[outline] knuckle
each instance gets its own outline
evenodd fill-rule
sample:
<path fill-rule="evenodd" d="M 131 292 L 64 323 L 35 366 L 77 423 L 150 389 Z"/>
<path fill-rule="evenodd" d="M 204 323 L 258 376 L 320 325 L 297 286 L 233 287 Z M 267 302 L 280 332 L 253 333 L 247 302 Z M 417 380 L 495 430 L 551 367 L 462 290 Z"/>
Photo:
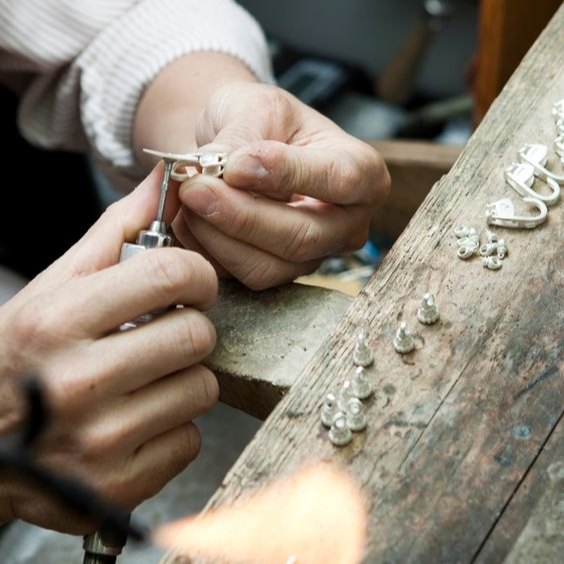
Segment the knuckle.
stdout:
<path fill-rule="evenodd" d="M 339 200 L 348 198 L 355 188 L 361 184 L 363 180 L 363 175 L 359 166 L 350 156 L 345 156 L 341 158 L 333 160 L 328 170 L 329 174 L 327 181 L 328 185 L 333 187 Z"/>
<path fill-rule="evenodd" d="M 259 219 L 255 208 L 251 209 L 240 210 L 232 219 L 236 230 L 238 234 L 237 236 L 245 240 L 254 239 L 256 234 L 259 221 Z"/>
<path fill-rule="evenodd" d="M 188 366 L 206 357 L 213 351 L 216 341 L 216 332 L 214 327 L 210 320 L 202 314 L 194 310 L 189 310 L 184 312 L 189 314 L 180 316 L 179 325 L 179 330 L 176 334 L 177 342 L 177 348 L 181 353 L 185 364 Z"/>
<path fill-rule="evenodd" d="M 193 277 L 193 271 L 194 269 L 192 261 L 186 260 L 187 258 L 180 249 L 160 249 L 159 252 L 148 252 L 141 255 L 148 263 L 147 268 L 152 274 L 151 281 L 152 279 L 156 291 L 159 296 L 165 299 L 173 298 L 187 286 Z"/>
<path fill-rule="evenodd" d="M 377 150 L 362 142 L 362 144 L 364 150 L 360 152 L 363 164 L 367 172 L 369 184 L 372 188 L 371 199 L 376 205 L 383 200 L 390 194 L 392 182 L 389 171 L 383 158 Z"/>
<path fill-rule="evenodd" d="M 286 252 L 283 258 L 295 262 L 304 262 L 316 258 L 320 255 L 321 251 L 320 247 L 322 238 L 322 235 L 317 225 L 311 222 L 301 222 L 287 238 L 287 243 Z"/>
<path fill-rule="evenodd" d="M 200 368 L 200 384 L 199 397 L 201 401 L 201 405 L 205 408 L 206 411 L 210 409 L 215 405 L 219 398 L 219 393 L 220 393 L 218 381 L 213 372 L 202 366 Z"/>

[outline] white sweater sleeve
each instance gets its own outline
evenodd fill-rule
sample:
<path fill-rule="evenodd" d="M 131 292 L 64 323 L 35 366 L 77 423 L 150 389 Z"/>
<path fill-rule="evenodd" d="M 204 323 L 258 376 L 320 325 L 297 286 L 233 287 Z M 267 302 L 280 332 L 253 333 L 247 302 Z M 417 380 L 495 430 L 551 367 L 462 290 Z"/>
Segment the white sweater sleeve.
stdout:
<path fill-rule="evenodd" d="M 137 105 L 145 89 L 164 67 L 181 56 L 195 51 L 215 51 L 229 54 L 242 60 L 261 81 L 272 81 L 271 69 L 263 34 L 254 19 L 232 0 L 24 0 L 0 0 L 0 80 L 20 90 L 21 100 L 18 119 L 21 131 L 30 142 L 46 148 L 80 151 L 92 150 L 102 161 L 130 177 L 138 176 L 132 148 L 132 126 Z"/>

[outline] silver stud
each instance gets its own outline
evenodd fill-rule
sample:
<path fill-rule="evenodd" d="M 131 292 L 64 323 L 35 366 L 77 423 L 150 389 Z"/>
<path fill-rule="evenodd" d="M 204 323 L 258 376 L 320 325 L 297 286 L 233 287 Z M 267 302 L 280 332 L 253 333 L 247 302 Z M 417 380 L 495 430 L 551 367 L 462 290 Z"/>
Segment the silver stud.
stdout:
<path fill-rule="evenodd" d="M 345 413 L 346 417 L 346 426 L 352 431 L 356 432 L 364 430 L 367 425 L 367 419 L 364 408 L 361 401 L 356 398 L 352 398 L 347 404 Z"/>
<path fill-rule="evenodd" d="M 507 253 L 507 249 L 506 244 L 504 239 L 499 239 L 497 245 L 497 255 L 500 259 L 504 259 Z"/>
<path fill-rule="evenodd" d="M 352 432 L 348 427 L 346 421 L 346 417 L 344 413 L 338 413 L 329 431 L 329 438 L 332 444 L 336 446 L 343 446 L 349 444 L 352 440 Z"/>
<path fill-rule="evenodd" d="M 353 353 L 353 361 L 355 365 L 359 366 L 366 367 L 370 366 L 373 362 L 373 356 L 366 342 L 366 333 L 362 330 L 355 345 Z"/>
<path fill-rule="evenodd" d="M 394 347 L 397 352 L 401 354 L 405 354 L 410 352 L 414 350 L 415 346 L 415 342 L 413 337 L 408 328 L 406 323 L 402 322 L 399 328 L 396 333 L 394 341 Z"/>
<path fill-rule="evenodd" d="M 439 314 L 437 306 L 435 300 L 434 296 L 430 293 L 426 293 L 423 297 L 420 305 L 418 309 L 417 316 L 418 320 L 422 323 L 428 325 L 434 324 L 439 318 Z"/>
<path fill-rule="evenodd" d="M 354 397 L 352 390 L 351 383 L 348 379 L 343 384 L 343 385 L 340 391 L 337 403 L 338 409 L 340 411 L 345 411 L 348 401 Z"/>
<path fill-rule="evenodd" d="M 472 227 L 468 229 L 468 233 L 467 237 L 479 246 L 480 242 L 479 235 L 476 229 Z"/>
<path fill-rule="evenodd" d="M 357 369 L 351 381 L 351 390 L 353 397 L 357 398 L 361 400 L 368 398 L 372 392 L 372 388 L 369 380 L 366 375 L 365 369 L 361 366 L 357 368 Z"/>
<path fill-rule="evenodd" d="M 481 259 L 484 267 L 489 269 L 492 270 L 497 270 L 501 268 L 502 266 L 502 262 L 498 256 L 491 256 L 489 257 L 485 257 Z"/>
<path fill-rule="evenodd" d="M 326 397 L 321 410 L 321 422 L 324 426 L 329 427 L 333 424 L 335 416 L 338 412 L 337 400 L 334 394 L 328 393 Z"/>

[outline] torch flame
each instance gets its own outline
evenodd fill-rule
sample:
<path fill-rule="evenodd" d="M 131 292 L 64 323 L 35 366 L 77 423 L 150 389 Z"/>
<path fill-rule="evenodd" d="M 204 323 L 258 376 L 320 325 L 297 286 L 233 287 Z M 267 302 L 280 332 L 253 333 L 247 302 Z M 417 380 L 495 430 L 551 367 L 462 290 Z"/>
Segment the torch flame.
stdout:
<path fill-rule="evenodd" d="M 161 564 L 172 564 L 177 556 L 206 560 L 226 564 L 283 564 L 290 562 L 297 564 L 358 564 L 362 558 L 366 541 L 367 515 L 360 489 L 345 472 L 326 465 L 319 465 L 305 468 L 292 476 L 269 485 L 252 493 L 231 506 L 215 508 L 203 514 L 165 525 L 156 530 L 154 537 L 157 544 L 174 551 L 162 560 Z"/>

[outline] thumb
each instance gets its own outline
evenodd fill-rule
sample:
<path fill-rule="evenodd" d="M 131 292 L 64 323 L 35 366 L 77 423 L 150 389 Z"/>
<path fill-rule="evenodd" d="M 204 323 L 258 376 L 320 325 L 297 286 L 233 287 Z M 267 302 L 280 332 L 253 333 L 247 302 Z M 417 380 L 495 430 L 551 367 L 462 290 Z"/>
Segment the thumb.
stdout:
<path fill-rule="evenodd" d="M 72 268 L 83 273 L 101 269 L 116 264 L 119 260 L 122 244 L 126 242 L 135 242 L 138 232 L 149 227 L 152 221 L 156 220 L 163 176 L 164 163 L 160 162 L 132 193 L 111 205 L 84 236 L 63 258 L 72 261 Z M 176 215 L 180 207 L 178 196 L 178 182 L 170 181 L 165 208 L 164 222 L 170 224 Z"/>

